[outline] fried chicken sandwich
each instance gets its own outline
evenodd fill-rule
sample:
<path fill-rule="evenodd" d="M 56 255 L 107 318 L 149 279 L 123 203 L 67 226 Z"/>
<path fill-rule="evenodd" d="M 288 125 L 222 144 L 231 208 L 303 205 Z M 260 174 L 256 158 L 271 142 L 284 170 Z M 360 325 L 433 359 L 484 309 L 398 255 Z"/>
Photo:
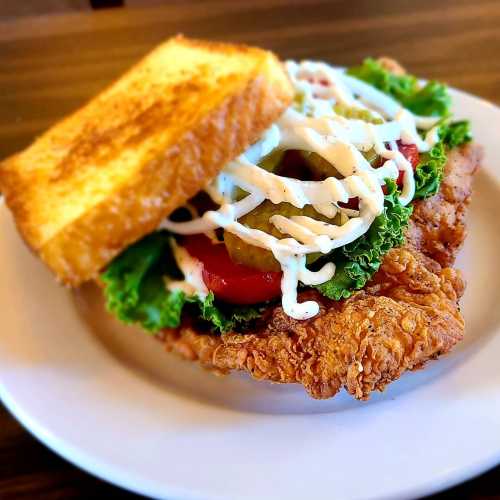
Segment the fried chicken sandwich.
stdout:
<path fill-rule="evenodd" d="M 472 144 L 468 121 L 453 121 L 447 87 L 435 81 L 422 83 L 389 59 L 367 59 L 360 65 L 344 70 L 316 61 L 281 62 L 271 53 L 257 48 L 192 40 L 178 36 L 165 42 L 84 107 L 51 128 L 24 151 L 1 163 L 0 186 L 23 239 L 65 285 L 75 287 L 92 279 L 101 285 L 109 312 L 125 323 L 138 324 L 158 338 L 168 350 L 222 373 L 243 369 L 257 379 L 302 384 L 313 398 L 329 398 L 343 388 L 360 400 L 399 377 L 448 351 L 463 337 L 464 323 L 458 304 L 465 287 L 459 272 L 450 267 L 465 237 L 464 219 L 474 173 L 481 159 L 480 149 Z"/>

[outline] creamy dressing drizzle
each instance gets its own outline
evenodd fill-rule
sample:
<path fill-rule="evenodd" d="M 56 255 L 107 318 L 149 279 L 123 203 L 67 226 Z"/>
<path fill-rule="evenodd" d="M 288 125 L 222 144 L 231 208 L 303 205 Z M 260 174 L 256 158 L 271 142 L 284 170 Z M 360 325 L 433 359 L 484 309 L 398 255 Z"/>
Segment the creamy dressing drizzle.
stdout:
<path fill-rule="evenodd" d="M 438 118 L 418 116 L 403 108 L 393 99 L 373 87 L 323 63 L 306 61 L 299 64 L 292 61 L 285 64 L 297 92 L 303 96 L 304 113 L 291 107 L 265 132 L 260 140 L 234 161 L 230 162 L 206 188 L 206 192 L 221 206 L 218 211 L 208 211 L 202 217 L 181 223 L 166 220 L 159 226 L 179 234 L 206 233 L 220 227 L 234 234 L 248 243 L 271 251 L 281 266 L 283 273 L 281 285 L 283 310 L 291 317 L 302 320 L 315 316 L 319 311 L 319 305 L 315 301 L 297 302 L 297 288 L 300 281 L 305 285 L 318 285 L 331 279 L 335 273 L 335 264 L 327 263 L 319 271 L 309 271 L 306 266 L 306 254 L 319 252 L 326 254 L 362 236 L 369 228 L 375 217 L 382 213 L 384 205 L 383 183 L 386 178 L 397 179 L 400 170 L 405 172 L 400 200 L 405 206 L 414 198 L 415 184 L 412 166 L 398 150 L 396 141 L 415 144 L 420 152 L 428 151 L 438 140 Z M 333 165 L 343 178 L 330 177 L 322 181 L 303 181 L 277 175 L 258 167 L 259 161 L 273 151 L 290 149 L 314 152 Z M 256 208 L 266 199 L 275 204 L 286 202 L 300 209 L 311 204 L 319 214 L 332 218 L 341 211 L 342 225 L 329 224 L 307 216 L 287 217 L 277 214 L 270 217 L 270 221 L 285 237 L 280 239 L 260 230 L 250 228 L 238 222 L 239 218 Z M 184 282 L 170 282 L 167 286 L 206 296 L 207 290 L 201 277 L 201 264 L 173 242 L 174 257 L 185 276 Z M 354 119 L 347 119 L 336 114 L 333 109 L 335 103 L 368 111 L 385 121 L 377 125 Z M 386 161 L 380 168 L 374 169 L 361 153 L 372 148 Z M 359 210 L 341 209 L 337 202 L 346 202 L 353 197 L 359 197 Z M 234 193 L 237 186 L 249 193 L 244 199 L 235 202 Z M 428 131 L 423 140 L 417 129 Z"/>
<path fill-rule="evenodd" d="M 194 258 L 188 253 L 186 249 L 176 243 L 175 239 L 171 238 L 170 243 L 176 263 L 178 267 L 184 275 L 184 280 L 175 281 L 171 280 L 166 281 L 166 288 L 172 291 L 177 290 L 183 291 L 188 296 L 196 294 L 203 300 L 207 296 L 208 292 L 202 277 L 203 265 L 199 260 Z"/>

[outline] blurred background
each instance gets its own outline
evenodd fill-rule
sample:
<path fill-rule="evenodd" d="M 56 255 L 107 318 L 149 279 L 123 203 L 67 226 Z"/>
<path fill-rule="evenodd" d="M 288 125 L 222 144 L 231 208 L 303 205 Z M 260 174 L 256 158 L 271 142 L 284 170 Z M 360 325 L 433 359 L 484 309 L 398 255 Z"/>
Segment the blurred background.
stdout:
<path fill-rule="evenodd" d="M 227 0 L 0 0 L 0 159 L 27 145 L 33 137 L 63 115 L 76 108 L 159 42 L 178 32 L 197 37 L 245 42 L 270 48 L 285 58 L 319 58 L 341 65 L 357 64 L 366 56 L 390 55 L 398 59 L 412 72 L 424 77 L 439 79 L 496 102 L 500 102 L 500 2 L 496 0 L 363 0 L 255 0 L 249 1 Z"/>
<path fill-rule="evenodd" d="M 248 1 L 224 0 L 0 0 L 0 159 L 24 147 L 51 124 L 76 108 L 106 85 L 154 46 L 166 38 L 180 32 L 189 36 L 241 42 L 258 45 L 274 50 L 283 58 L 316 58 L 340 65 L 358 64 L 364 57 L 386 55 L 396 58 L 413 73 L 423 77 L 439 79 L 500 104 L 500 0 L 252 0 Z M 125 493 L 88 476 L 52 454 L 29 435 L 10 417 L 0 404 L 0 498 L 64 499 L 69 498 L 125 498 Z M 480 478 L 441 495 L 440 499 L 473 499 L 500 498 L 500 470 L 496 469 Z"/>

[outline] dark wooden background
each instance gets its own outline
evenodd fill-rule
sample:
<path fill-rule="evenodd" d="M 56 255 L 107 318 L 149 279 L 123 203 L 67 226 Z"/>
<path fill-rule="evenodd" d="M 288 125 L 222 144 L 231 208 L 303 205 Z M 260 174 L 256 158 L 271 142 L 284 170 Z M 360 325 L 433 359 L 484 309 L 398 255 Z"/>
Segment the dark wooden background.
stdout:
<path fill-rule="evenodd" d="M 58 11 L 57 5 L 65 5 L 64 12 L 26 18 L 26 3 L 22 9 L 22 17 L 16 16 L 14 1 L 0 0 L 0 159 L 25 146 L 49 125 L 84 102 L 160 41 L 178 32 L 191 36 L 244 42 L 272 49 L 283 57 L 324 59 L 342 65 L 354 64 L 367 56 L 389 55 L 398 59 L 413 72 L 421 76 L 440 79 L 500 104 L 500 0 L 352 0 L 320 1 L 268 0 L 232 1 L 133 1 L 126 6 L 92 11 L 85 0 L 53 0 L 49 10 Z M 20 427 L 0 405 L 0 499 L 19 498 L 55 499 L 129 497 L 127 493 L 99 481 L 78 470 L 47 450 Z M 496 468 L 479 478 L 440 495 L 440 499 L 475 499 L 500 498 L 500 469 Z M 32 2 L 33 7 L 40 13 L 40 2 Z"/>

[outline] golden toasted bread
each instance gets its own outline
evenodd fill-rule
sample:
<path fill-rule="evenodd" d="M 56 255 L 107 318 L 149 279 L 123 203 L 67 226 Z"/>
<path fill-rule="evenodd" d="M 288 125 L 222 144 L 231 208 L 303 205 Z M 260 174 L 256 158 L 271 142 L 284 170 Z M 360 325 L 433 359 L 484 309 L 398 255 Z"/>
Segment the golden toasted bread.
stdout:
<path fill-rule="evenodd" d="M 24 151 L 6 160 L 0 166 L 0 188 L 24 238 L 64 283 L 74 286 L 94 277 L 116 255 L 133 242 L 155 229 L 161 220 L 201 189 L 229 161 L 258 139 L 262 132 L 288 107 L 293 95 L 293 89 L 280 62 L 272 53 L 256 48 L 191 40 L 179 36 L 169 40 L 158 47 L 116 82 L 78 111 L 54 126 Z"/>

